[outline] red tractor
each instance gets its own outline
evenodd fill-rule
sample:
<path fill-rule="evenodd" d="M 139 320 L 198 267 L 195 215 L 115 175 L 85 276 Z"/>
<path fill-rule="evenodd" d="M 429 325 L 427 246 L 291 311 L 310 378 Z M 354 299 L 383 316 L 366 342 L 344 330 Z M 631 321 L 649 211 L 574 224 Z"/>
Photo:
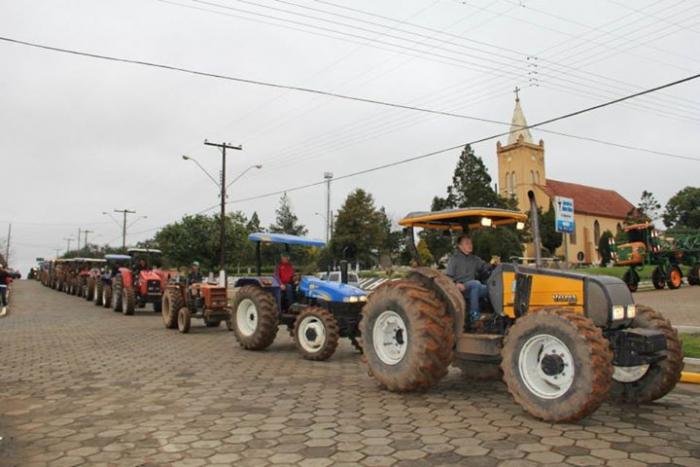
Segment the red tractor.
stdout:
<path fill-rule="evenodd" d="M 187 279 L 180 277 L 169 284 L 163 296 L 162 313 L 164 325 L 169 329 L 177 329 L 182 333 L 189 332 L 192 318 L 202 319 L 207 327 L 218 327 L 223 320 L 229 325 L 231 312 L 228 306 L 228 300 L 226 287 L 204 282 L 187 284 Z"/>
<path fill-rule="evenodd" d="M 78 283 L 78 287 L 77 294 L 88 301 L 93 300 L 96 288 L 96 284 L 101 274 L 101 270 L 104 266 L 106 262 L 104 259 L 88 258 L 78 258 L 79 262 Z"/>
<path fill-rule="evenodd" d="M 126 315 L 133 315 L 136 308 L 145 307 L 147 303 L 152 303 L 154 312 L 160 313 L 161 309 L 163 292 L 173 272 L 160 269 L 161 250 L 134 248 L 127 251 L 131 258 L 130 267 L 120 267 L 117 274 L 112 278 L 112 306 L 115 311 L 120 311 Z"/>

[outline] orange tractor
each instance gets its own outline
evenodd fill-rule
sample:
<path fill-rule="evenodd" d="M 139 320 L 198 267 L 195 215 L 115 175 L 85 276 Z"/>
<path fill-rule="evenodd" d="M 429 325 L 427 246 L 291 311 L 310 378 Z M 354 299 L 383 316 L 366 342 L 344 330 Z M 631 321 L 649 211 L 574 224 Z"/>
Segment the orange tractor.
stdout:
<path fill-rule="evenodd" d="M 162 295 L 173 272 L 160 269 L 161 251 L 156 249 L 133 248 L 128 250 L 128 255 L 132 258 L 129 267 L 120 267 L 116 275 L 112 278 L 111 291 L 111 304 L 114 311 L 120 311 L 125 315 L 133 315 L 137 308 L 145 307 L 147 303 L 152 303 L 154 312 L 161 313 Z"/>
<path fill-rule="evenodd" d="M 180 277 L 169 283 L 162 299 L 162 316 L 165 327 L 169 329 L 177 329 L 182 333 L 189 333 L 192 318 L 202 319 L 207 327 L 218 327 L 223 320 L 229 325 L 231 312 L 228 306 L 228 300 L 226 287 L 204 282 L 188 284 L 184 277 Z"/>

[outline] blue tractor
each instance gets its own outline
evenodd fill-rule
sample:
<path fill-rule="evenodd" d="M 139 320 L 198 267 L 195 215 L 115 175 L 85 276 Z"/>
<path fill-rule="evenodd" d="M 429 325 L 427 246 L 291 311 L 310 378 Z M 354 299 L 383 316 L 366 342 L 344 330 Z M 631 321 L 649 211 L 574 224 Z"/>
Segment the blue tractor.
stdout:
<path fill-rule="evenodd" d="M 362 290 L 347 284 L 347 263 L 343 263 L 345 280 L 339 283 L 326 281 L 310 276 L 304 276 L 293 283 L 293 294 L 283 293 L 283 287 L 278 277 L 261 274 L 261 248 L 263 244 L 283 244 L 288 253 L 290 246 L 304 246 L 323 247 L 325 242 L 286 234 L 252 233 L 248 239 L 256 243 L 256 275 L 252 277 L 240 277 L 235 280 L 236 293 L 234 299 L 231 326 L 240 345 L 247 350 L 261 350 L 267 348 L 274 341 L 280 324 L 286 325 L 293 337 L 297 348 L 305 359 L 319 361 L 329 359 L 336 350 L 340 337 L 348 337 L 357 349 L 359 336 L 358 324 L 361 317 L 361 310 L 367 299 L 366 293 Z"/>

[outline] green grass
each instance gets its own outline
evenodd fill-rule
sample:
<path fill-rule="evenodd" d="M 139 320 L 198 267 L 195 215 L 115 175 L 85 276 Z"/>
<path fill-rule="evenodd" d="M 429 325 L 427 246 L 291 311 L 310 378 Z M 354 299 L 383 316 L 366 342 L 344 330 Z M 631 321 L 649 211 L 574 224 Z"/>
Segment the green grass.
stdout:
<path fill-rule="evenodd" d="M 616 277 L 622 279 L 623 275 L 628 269 L 628 267 L 616 266 L 614 267 L 584 267 L 572 269 L 574 272 L 593 275 L 604 275 Z M 651 280 L 651 275 L 654 268 L 650 266 L 646 266 L 642 269 L 638 268 L 636 270 L 641 280 Z"/>
<path fill-rule="evenodd" d="M 696 358 L 700 358 L 700 334 L 680 334 L 680 338 L 682 342 L 683 346 L 684 353 L 686 357 Z"/>

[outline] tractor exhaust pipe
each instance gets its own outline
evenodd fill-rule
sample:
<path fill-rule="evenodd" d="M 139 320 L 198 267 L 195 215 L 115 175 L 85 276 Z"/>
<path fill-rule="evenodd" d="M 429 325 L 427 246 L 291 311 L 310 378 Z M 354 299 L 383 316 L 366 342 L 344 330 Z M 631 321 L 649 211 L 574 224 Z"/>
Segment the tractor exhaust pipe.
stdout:
<path fill-rule="evenodd" d="M 340 263 L 340 271 L 341 283 L 346 284 L 348 283 L 348 269 L 349 265 L 347 260 L 341 260 Z"/>
<path fill-rule="evenodd" d="M 542 260 L 541 257 L 541 239 L 539 222 L 538 209 L 534 193 L 531 189 L 528 193 L 528 197 L 530 202 L 530 218 L 533 236 L 533 240 L 535 251 L 535 264 L 537 268 L 541 267 Z"/>

